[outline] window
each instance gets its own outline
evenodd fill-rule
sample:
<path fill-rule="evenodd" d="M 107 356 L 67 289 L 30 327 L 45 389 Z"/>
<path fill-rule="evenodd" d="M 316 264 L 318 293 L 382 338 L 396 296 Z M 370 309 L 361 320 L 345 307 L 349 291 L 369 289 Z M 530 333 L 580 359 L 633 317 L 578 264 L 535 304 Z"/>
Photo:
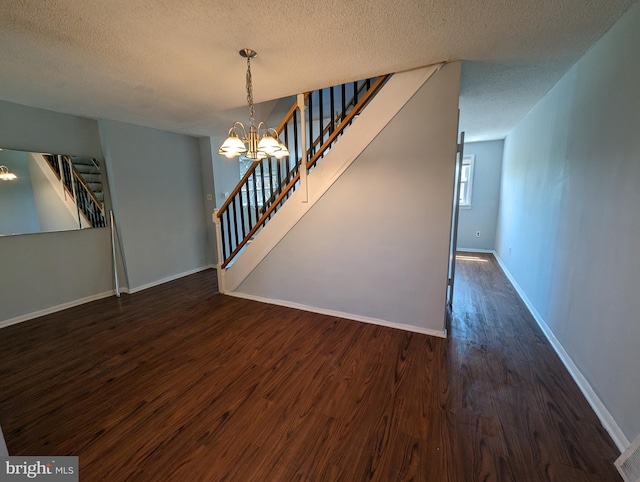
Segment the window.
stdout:
<path fill-rule="evenodd" d="M 474 166 L 474 155 L 465 155 L 463 158 L 460 176 L 460 192 L 459 201 L 461 207 L 471 207 L 473 174 Z"/>

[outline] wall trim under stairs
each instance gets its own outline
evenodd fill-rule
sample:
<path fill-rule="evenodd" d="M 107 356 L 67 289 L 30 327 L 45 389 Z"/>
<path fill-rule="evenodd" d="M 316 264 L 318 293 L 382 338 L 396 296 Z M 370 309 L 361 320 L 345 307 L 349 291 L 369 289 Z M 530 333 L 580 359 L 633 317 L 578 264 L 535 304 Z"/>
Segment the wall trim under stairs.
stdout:
<path fill-rule="evenodd" d="M 360 115 L 359 119 L 345 131 L 341 138 L 310 174 L 307 180 L 307 193 L 303 186 L 297 189 L 253 240 L 227 269 L 221 271 L 219 275 L 219 287 L 221 293 L 232 294 L 279 242 L 313 206 L 397 114 L 424 84 L 430 78 L 446 64 L 441 63 L 430 66 L 394 74 L 374 97 Z"/>
<path fill-rule="evenodd" d="M 269 298 L 238 292 L 227 292 L 226 295 L 244 299 L 306 311 L 325 315 L 335 317 L 387 327 L 412 332 L 443 338 L 447 338 L 445 331 L 437 330 L 399 323 L 384 320 L 360 315 L 321 308 L 294 302 Z"/>

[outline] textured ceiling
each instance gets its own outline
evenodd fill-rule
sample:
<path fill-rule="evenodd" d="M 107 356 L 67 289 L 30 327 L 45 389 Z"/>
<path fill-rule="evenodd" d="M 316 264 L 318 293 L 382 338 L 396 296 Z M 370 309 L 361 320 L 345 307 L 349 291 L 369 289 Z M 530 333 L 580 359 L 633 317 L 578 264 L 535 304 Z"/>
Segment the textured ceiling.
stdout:
<path fill-rule="evenodd" d="M 274 0 L 270 2 L 244 2 L 221 0 L 2 0 L 0 7 L 0 99 L 93 118 L 106 118 L 195 135 L 225 136 L 229 119 L 246 119 L 244 80 L 246 63 L 236 52 L 246 46 L 260 53 L 252 63 L 255 102 L 264 102 L 321 87 L 450 60 L 464 60 L 461 93 L 461 125 L 470 140 L 502 138 L 629 6 L 633 0 L 356 0 Z M 260 108 L 267 113 L 276 103 L 271 101 Z"/>

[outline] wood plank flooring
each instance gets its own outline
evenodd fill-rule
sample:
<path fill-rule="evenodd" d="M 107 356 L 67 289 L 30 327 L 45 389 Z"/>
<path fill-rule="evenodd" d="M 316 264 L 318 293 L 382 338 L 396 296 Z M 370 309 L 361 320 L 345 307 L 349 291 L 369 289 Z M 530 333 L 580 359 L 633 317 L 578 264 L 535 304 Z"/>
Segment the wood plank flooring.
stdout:
<path fill-rule="evenodd" d="M 459 261 L 451 337 L 447 340 L 215 294 L 215 273 L 210 270 L 128 296 L 101 300 L 0 330 L 0 421 L 11 455 L 79 455 L 81 481 L 462 481 L 620 481 L 612 463 L 618 451 L 490 255 L 473 255 Z"/>

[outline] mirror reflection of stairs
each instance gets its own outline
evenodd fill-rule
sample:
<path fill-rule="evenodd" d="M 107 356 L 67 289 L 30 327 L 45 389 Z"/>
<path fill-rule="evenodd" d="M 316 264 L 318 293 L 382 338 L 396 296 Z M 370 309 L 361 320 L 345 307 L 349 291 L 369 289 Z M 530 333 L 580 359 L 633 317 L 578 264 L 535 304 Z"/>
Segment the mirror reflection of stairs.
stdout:
<path fill-rule="evenodd" d="M 103 204 L 104 202 L 104 197 L 101 179 L 100 162 L 96 159 L 75 156 L 71 158 L 73 165 L 78 173 L 82 177 L 86 184 L 91 190 L 97 199 Z"/>
<path fill-rule="evenodd" d="M 100 163 L 97 159 L 78 156 L 72 156 L 48 154 L 43 154 L 44 158 L 64 187 L 69 196 L 75 201 L 80 216 L 80 211 L 90 227 L 106 227 L 106 220 L 104 212 L 104 196 L 101 178 Z"/>

